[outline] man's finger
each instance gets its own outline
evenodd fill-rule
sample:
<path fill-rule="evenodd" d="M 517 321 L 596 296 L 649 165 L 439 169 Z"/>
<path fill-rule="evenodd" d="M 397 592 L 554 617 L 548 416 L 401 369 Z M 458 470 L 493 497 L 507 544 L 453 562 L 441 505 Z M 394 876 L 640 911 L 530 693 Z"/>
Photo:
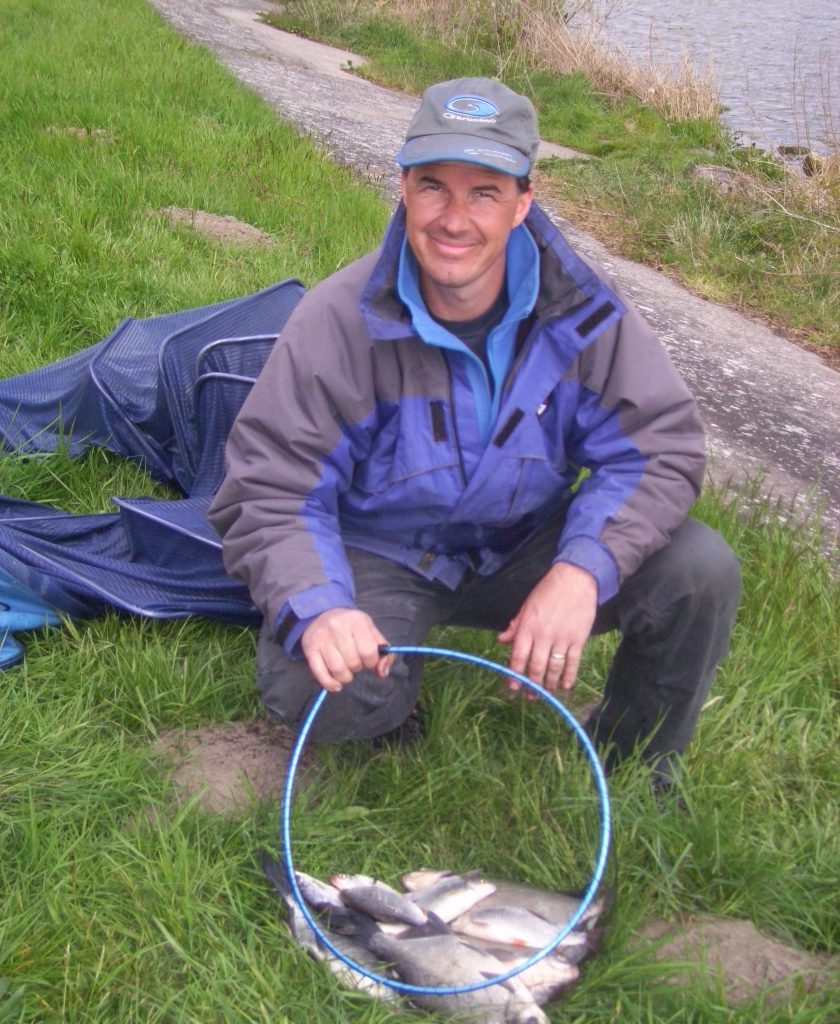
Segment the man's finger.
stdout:
<path fill-rule="evenodd" d="M 336 679 L 328 669 L 323 657 L 319 651 L 312 651 L 307 656 L 307 660 L 310 671 L 318 684 L 324 689 L 330 692 L 336 693 L 342 691 L 343 685 L 340 680 Z"/>
<path fill-rule="evenodd" d="M 554 694 L 560 684 L 565 672 L 567 664 L 567 656 L 554 649 L 549 656 L 547 661 L 544 682 L 544 687 Z"/>
<path fill-rule="evenodd" d="M 569 691 L 574 687 L 581 658 L 581 652 L 578 652 L 574 647 L 570 647 L 565 658 L 563 671 L 560 680 L 560 684 L 563 690 Z"/>
<path fill-rule="evenodd" d="M 396 659 L 396 655 L 386 655 L 380 657 L 377 661 L 375 667 L 376 674 L 381 678 L 386 678 L 390 673 Z"/>

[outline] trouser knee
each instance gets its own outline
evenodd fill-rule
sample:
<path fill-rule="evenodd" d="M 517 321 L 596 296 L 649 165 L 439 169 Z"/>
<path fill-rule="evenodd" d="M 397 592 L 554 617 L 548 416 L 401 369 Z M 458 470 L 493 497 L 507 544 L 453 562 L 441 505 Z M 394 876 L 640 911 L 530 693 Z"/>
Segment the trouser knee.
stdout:
<path fill-rule="evenodd" d="M 421 659 L 398 658 L 388 677 L 382 680 L 371 672 L 359 672 L 350 684 L 337 693 L 328 694 L 311 725 L 307 738 L 317 742 L 336 742 L 374 738 L 399 726 L 410 714 L 415 705 L 420 685 Z M 259 636 L 257 651 L 257 688 L 266 710 L 294 731 L 298 731 L 314 699 L 321 691 L 304 660 L 292 660 L 274 638 L 273 630 L 264 625 Z"/>
<path fill-rule="evenodd" d="M 722 537 L 704 525 L 689 519 L 675 534 L 671 545 L 654 555 L 623 587 L 608 609 L 607 628 L 618 628 L 623 635 L 607 680 L 604 699 L 587 726 L 597 742 L 613 744 L 612 765 L 640 746 L 648 760 L 658 764 L 683 751 L 692 735 L 717 663 L 725 655 L 740 593 L 740 567 L 737 559 Z"/>
<path fill-rule="evenodd" d="M 685 525 L 692 524 L 686 531 L 687 538 L 674 552 L 670 561 L 678 589 L 693 596 L 698 603 L 713 602 L 722 614 L 734 614 L 739 601 L 741 586 L 741 571 L 739 559 L 721 535 L 703 524 L 690 520 Z"/>
<path fill-rule="evenodd" d="M 740 564 L 735 554 L 720 534 L 699 522 L 688 519 L 676 530 L 670 544 L 652 556 L 623 586 L 611 609 L 612 623 L 627 637 L 647 638 L 650 643 L 656 638 L 667 646 L 678 645 L 690 634 L 700 644 L 711 643 L 716 661 L 724 653 L 740 595 L 741 579 Z"/>

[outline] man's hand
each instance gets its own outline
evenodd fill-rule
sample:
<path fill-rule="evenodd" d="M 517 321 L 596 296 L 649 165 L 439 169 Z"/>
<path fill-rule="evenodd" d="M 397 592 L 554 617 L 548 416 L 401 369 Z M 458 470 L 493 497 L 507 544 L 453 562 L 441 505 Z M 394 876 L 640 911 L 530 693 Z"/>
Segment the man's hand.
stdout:
<path fill-rule="evenodd" d="M 509 667 L 554 693 L 559 686 L 568 691 L 574 686 L 584 645 L 592 629 L 597 607 L 597 583 L 589 572 L 569 563 L 560 562 L 555 564 L 533 589 L 512 621 L 497 637 L 498 642 L 511 645 Z M 509 689 L 516 691 L 522 687 L 513 679 L 508 682 Z"/>
<path fill-rule="evenodd" d="M 301 646 L 311 672 L 318 683 L 328 691 L 337 692 L 352 681 L 354 674 L 363 669 L 375 670 L 380 679 L 387 676 L 396 657 L 392 655 L 384 656 L 379 653 L 379 645 L 388 643 L 369 615 L 357 609 L 335 608 L 322 613 L 307 626 L 301 637 Z"/>

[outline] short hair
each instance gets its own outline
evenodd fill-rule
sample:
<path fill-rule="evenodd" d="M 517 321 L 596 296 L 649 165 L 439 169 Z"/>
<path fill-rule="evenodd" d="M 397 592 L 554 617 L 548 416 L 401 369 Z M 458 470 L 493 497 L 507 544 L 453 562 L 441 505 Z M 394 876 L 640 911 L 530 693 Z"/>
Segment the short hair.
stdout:
<path fill-rule="evenodd" d="M 532 187 L 532 183 L 529 175 L 527 175 L 517 177 L 515 179 L 519 192 L 522 193 L 529 191 Z M 401 174 L 403 178 L 407 177 L 410 167 L 401 167 Z"/>

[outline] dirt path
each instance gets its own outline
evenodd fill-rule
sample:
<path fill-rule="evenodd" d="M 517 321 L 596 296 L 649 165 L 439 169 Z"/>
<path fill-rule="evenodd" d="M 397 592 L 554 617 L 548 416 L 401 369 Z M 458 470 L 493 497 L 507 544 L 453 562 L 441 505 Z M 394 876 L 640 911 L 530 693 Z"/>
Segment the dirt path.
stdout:
<path fill-rule="evenodd" d="M 819 509 L 828 540 L 840 536 L 840 374 L 791 342 L 730 309 L 699 298 L 659 272 L 609 253 L 597 240 L 566 222 L 546 203 L 546 209 L 577 249 L 603 263 L 640 307 L 659 334 L 701 404 L 707 429 L 712 478 L 721 482 L 763 476 L 765 493 L 799 509 Z M 367 82 L 347 71 L 348 63 L 360 64 L 358 56 L 278 32 L 256 20 L 259 12 L 270 8 L 263 0 L 149 0 L 176 29 L 208 47 L 244 83 L 261 95 L 281 116 L 318 140 L 337 160 L 353 166 L 395 201 L 398 194 L 394 155 L 418 100 Z"/>

